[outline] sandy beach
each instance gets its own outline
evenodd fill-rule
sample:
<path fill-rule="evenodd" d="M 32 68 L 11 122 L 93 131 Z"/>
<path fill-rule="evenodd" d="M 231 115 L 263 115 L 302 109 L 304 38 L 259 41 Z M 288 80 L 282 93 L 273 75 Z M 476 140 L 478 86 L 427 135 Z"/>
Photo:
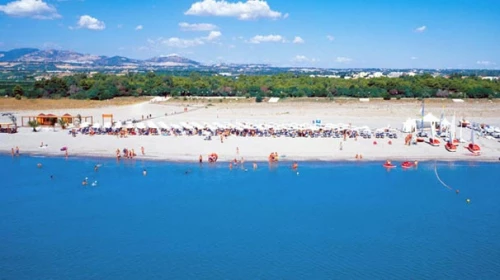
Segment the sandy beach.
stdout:
<path fill-rule="evenodd" d="M 134 149 L 138 155 L 135 159 L 182 161 L 196 162 L 201 154 L 206 162 L 207 155 L 216 152 L 219 156 L 219 161 L 230 161 L 236 158 L 248 161 L 266 161 L 270 152 L 278 152 L 281 161 L 326 161 L 355 160 L 355 154 L 361 154 L 364 158 L 360 161 L 387 160 L 437 160 L 466 161 L 498 161 L 500 154 L 500 144 L 497 139 L 476 138 L 474 142 L 481 146 L 481 154 L 476 157 L 463 147 L 470 142 L 470 129 L 463 129 L 463 138 L 468 143 L 460 144 L 456 152 L 452 153 L 445 150 L 443 141 L 439 147 L 434 147 L 426 143 L 408 146 L 404 145 L 405 133 L 399 132 L 397 139 L 392 139 L 392 144 L 388 143 L 390 139 L 354 139 L 324 138 L 246 137 L 229 136 L 222 144 L 218 136 L 209 141 L 205 141 L 202 136 L 131 136 L 124 138 L 107 135 L 98 135 L 92 136 L 79 134 L 75 137 L 70 136 L 68 129 L 45 127 L 39 132 L 34 133 L 30 127 L 22 127 L 17 134 L 0 134 L 0 152 L 10 154 L 12 148 L 18 146 L 22 154 L 34 154 L 56 156 L 65 156 L 60 147 L 68 147 L 69 156 L 115 157 L 116 149 Z M 162 103 L 144 102 L 132 105 L 116 106 L 105 106 L 98 108 L 30 111 L 3 110 L 15 113 L 20 125 L 22 116 L 35 115 L 42 113 L 60 115 L 67 113 L 72 115 L 93 116 L 95 122 L 102 123 L 101 114 L 113 114 L 116 121 L 123 121 L 131 119 L 141 120 L 143 116 L 151 114 L 152 118 L 147 121 L 177 124 L 184 122 L 211 123 L 215 122 L 224 123 L 249 122 L 254 124 L 273 123 L 310 123 L 314 120 L 320 119 L 324 123 L 349 123 L 355 126 L 368 126 L 373 130 L 389 126 L 399 130 L 406 118 L 419 118 L 421 105 L 419 101 L 405 101 L 401 100 L 360 102 L 356 100 L 341 100 L 333 102 L 295 101 L 287 101 L 275 103 L 219 102 L 212 99 L 211 103 L 200 101 L 170 101 Z M 426 103 L 425 112 L 430 112 L 439 117 L 443 111 L 449 121 L 455 112 L 458 121 L 462 116 L 472 122 L 500 126 L 500 104 L 487 101 L 467 101 L 463 103 L 454 103 L 450 100 L 433 100 Z M 141 147 L 145 147 L 145 155 L 141 155 Z M 47 145 L 41 149 L 41 142 Z M 378 145 L 372 144 L 376 140 Z"/>

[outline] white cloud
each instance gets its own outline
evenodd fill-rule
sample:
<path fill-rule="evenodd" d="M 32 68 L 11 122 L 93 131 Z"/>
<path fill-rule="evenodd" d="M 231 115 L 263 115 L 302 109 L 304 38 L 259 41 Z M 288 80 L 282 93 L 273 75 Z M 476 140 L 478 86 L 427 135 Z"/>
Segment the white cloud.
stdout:
<path fill-rule="evenodd" d="M 308 58 L 307 56 L 301 55 L 296 55 L 291 61 L 295 63 L 314 63 L 318 61 L 317 59 L 313 58 Z"/>
<path fill-rule="evenodd" d="M 190 39 L 178 38 L 180 37 L 163 38 L 161 37 L 155 40 L 148 39 L 149 47 L 141 47 L 140 49 L 144 50 L 157 49 L 160 47 L 164 46 L 172 48 L 179 48 L 181 49 L 194 47 L 207 44 L 206 43 L 215 41 L 223 34 L 219 31 L 212 31 L 205 37 L 199 37 Z"/>
<path fill-rule="evenodd" d="M 84 28 L 92 30 L 101 30 L 105 29 L 105 23 L 99 20 L 88 15 L 84 15 L 82 16 L 81 16 L 77 24 L 78 28 Z"/>
<path fill-rule="evenodd" d="M 293 41 L 294 44 L 302 44 L 306 42 L 301 38 L 302 37 L 296 36 Z"/>
<path fill-rule="evenodd" d="M 426 31 L 427 27 L 425 25 L 420 27 L 419 27 L 414 30 L 414 31 L 418 33 L 422 33 L 422 32 Z"/>
<path fill-rule="evenodd" d="M 224 0 L 203 0 L 192 4 L 188 11 L 185 12 L 186 15 L 209 16 L 236 17 L 241 20 L 245 20 L 263 18 L 270 18 L 275 19 L 284 17 L 288 17 L 288 13 L 283 16 L 281 12 L 273 11 L 265 0 L 248 0 L 245 2 L 241 2 L 231 3 Z"/>
<path fill-rule="evenodd" d="M 265 35 L 267 36 L 261 35 L 257 35 L 255 36 L 249 40 L 250 43 L 257 44 L 264 42 L 280 42 L 284 43 L 285 41 L 285 39 L 280 35 Z"/>
<path fill-rule="evenodd" d="M 182 31 L 212 31 L 218 29 L 218 28 L 216 25 L 207 23 L 196 23 L 192 24 L 184 22 L 179 23 L 179 25 Z"/>
<path fill-rule="evenodd" d="M 327 35 L 326 38 L 330 41 L 334 41 L 335 39 L 335 37 L 331 35 Z"/>
<path fill-rule="evenodd" d="M 211 41 L 212 41 L 220 37 L 223 34 L 219 31 L 211 31 L 207 37 L 206 36 L 206 40 Z"/>
<path fill-rule="evenodd" d="M 417 60 L 418 58 L 414 56 L 410 57 L 411 60 Z"/>
<path fill-rule="evenodd" d="M 135 26 L 137 27 L 134 29 L 138 31 L 143 29 L 143 26 L 141 25 L 137 25 L 139 26 Z"/>
<path fill-rule="evenodd" d="M 0 5 L 0 11 L 4 13 L 9 16 L 18 17 L 29 17 L 37 19 L 54 19 L 62 17 L 57 13 L 57 11 L 55 7 L 46 3 L 42 0 L 16 0 L 8 3 L 4 5 Z"/>
<path fill-rule="evenodd" d="M 476 64 L 485 66 L 489 66 L 496 65 L 496 63 L 494 62 L 488 61 L 484 61 L 485 60 L 481 61 L 477 61 Z"/>
<path fill-rule="evenodd" d="M 349 63 L 353 60 L 352 59 L 347 57 L 337 57 L 335 61 L 338 63 L 348 64 Z"/>
<path fill-rule="evenodd" d="M 204 41 L 198 38 L 190 39 L 184 39 L 176 37 L 171 37 L 173 38 L 162 39 L 160 43 L 166 46 L 176 48 L 186 48 L 198 46 L 204 44 Z"/>

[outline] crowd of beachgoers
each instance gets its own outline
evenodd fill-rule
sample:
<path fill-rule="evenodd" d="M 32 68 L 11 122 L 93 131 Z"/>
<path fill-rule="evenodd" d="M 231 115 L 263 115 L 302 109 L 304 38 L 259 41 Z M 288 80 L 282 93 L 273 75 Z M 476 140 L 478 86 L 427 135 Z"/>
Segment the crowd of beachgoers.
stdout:
<path fill-rule="evenodd" d="M 397 130 L 389 127 L 381 128 L 374 131 L 367 126 L 355 127 L 350 124 L 329 124 L 323 125 L 315 124 L 311 125 L 303 124 L 277 124 L 273 123 L 260 125 L 256 125 L 244 123 L 232 124 L 223 124 L 217 123 L 201 125 L 195 122 L 191 123 L 183 122 L 179 124 L 172 124 L 168 125 L 164 123 L 155 124 L 151 122 L 145 123 L 133 123 L 131 122 L 124 125 L 116 122 L 113 126 L 109 125 L 103 127 L 98 124 L 91 125 L 89 124 L 79 128 L 73 128 L 69 132 L 73 137 L 78 134 L 87 135 L 113 135 L 119 137 L 125 137 L 137 135 L 188 136 L 204 136 L 206 140 L 211 140 L 211 136 L 229 136 L 252 137 L 285 137 L 332 138 L 372 138 L 372 136 L 378 138 L 397 138 Z"/>

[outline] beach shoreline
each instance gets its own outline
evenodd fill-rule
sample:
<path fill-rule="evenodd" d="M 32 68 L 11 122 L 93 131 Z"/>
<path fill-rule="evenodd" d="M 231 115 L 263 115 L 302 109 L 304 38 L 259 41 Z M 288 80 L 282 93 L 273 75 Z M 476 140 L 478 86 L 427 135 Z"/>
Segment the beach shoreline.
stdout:
<path fill-rule="evenodd" d="M 178 162 L 197 162 L 201 154 L 204 162 L 208 162 L 208 154 L 218 153 L 218 162 L 227 162 L 243 159 L 247 162 L 267 162 L 270 153 L 278 152 L 280 162 L 300 162 L 313 161 L 336 162 L 367 162 L 391 160 L 396 161 L 452 161 L 497 162 L 500 155 L 500 144 L 497 139 L 488 139 L 484 137 L 476 137 L 475 141 L 481 148 L 480 156 L 475 156 L 464 147 L 470 143 L 471 129 L 463 129 L 459 137 L 465 141 L 459 144 L 456 152 L 452 153 L 444 149 L 445 140 L 440 138 L 441 144 L 438 148 L 425 143 L 408 146 L 404 143 L 407 134 L 399 131 L 396 139 L 380 139 L 373 137 L 369 139 L 337 138 L 277 137 L 244 137 L 232 135 L 220 141 L 219 136 L 213 136 L 211 141 L 205 141 L 203 136 L 130 136 L 122 138 L 115 135 L 79 135 L 72 137 L 69 129 L 43 127 L 40 132 L 34 132 L 28 127 L 20 127 L 18 133 L 12 134 L 0 133 L 0 152 L 10 155 L 12 148 L 19 147 L 22 154 L 48 156 L 65 156 L 61 148 L 66 147 L 70 157 L 115 158 L 117 148 L 122 156 L 123 149 L 134 150 L 137 155 L 136 160 L 148 160 Z M 294 123 L 312 126 L 311 121 L 321 120 L 322 124 L 331 123 L 340 123 L 371 128 L 373 133 L 376 129 L 391 127 L 397 131 L 408 118 L 418 118 L 420 107 L 416 101 L 390 103 L 386 102 L 363 103 L 351 100 L 345 104 L 308 102 L 300 103 L 291 102 L 258 104 L 254 103 L 236 104 L 223 103 L 205 107 L 199 104 L 177 103 L 157 103 L 146 102 L 130 105 L 80 109 L 60 109 L 42 112 L 58 115 L 68 113 L 72 115 L 92 116 L 94 121 L 103 124 L 102 114 L 113 114 L 113 121 L 137 120 L 147 122 L 162 122 L 170 124 L 189 123 L 252 123 L 256 125 L 273 123 L 278 124 L 287 124 Z M 449 120 L 454 113 L 458 121 L 463 115 L 471 122 L 491 124 L 500 127 L 500 104 L 483 102 L 447 103 L 446 107 L 437 102 L 429 102 L 424 112 L 432 112 L 436 117 L 442 113 Z M 19 125 L 22 116 L 35 116 L 41 111 L 18 111 L 16 115 Z M 145 147 L 145 156 L 141 152 L 141 147 Z"/>

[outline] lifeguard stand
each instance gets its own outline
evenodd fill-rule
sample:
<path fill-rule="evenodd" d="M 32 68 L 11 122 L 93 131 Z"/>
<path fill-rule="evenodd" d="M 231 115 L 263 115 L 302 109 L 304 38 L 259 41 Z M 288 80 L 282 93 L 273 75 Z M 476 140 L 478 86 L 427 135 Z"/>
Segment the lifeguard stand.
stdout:
<path fill-rule="evenodd" d="M 113 114 L 102 114 L 102 124 L 104 124 L 105 119 L 109 119 L 108 118 L 110 119 L 110 123 L 113 124 Z"/>

